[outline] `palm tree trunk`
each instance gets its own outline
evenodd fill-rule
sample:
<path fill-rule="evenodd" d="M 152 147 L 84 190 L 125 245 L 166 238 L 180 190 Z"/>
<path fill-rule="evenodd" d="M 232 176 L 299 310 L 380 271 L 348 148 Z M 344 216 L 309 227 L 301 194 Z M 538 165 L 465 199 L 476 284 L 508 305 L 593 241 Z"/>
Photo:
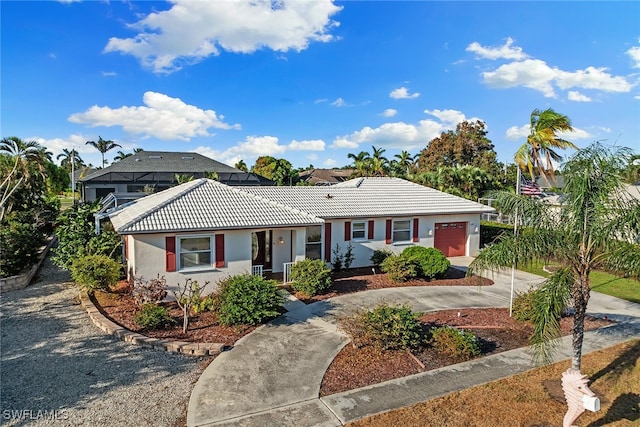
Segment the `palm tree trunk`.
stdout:
<path fill-rule="evenodd" d="M 590 295 L 589 277 L 587 273 L 581 273 L 573 290 L 574 312 L 574 321 L 572 343 L 573 350 L 572 361 L 572 369 L 580 370 L 581 364 L 582 350 L 584 335 L 584 324 L 587 306 Z"/>

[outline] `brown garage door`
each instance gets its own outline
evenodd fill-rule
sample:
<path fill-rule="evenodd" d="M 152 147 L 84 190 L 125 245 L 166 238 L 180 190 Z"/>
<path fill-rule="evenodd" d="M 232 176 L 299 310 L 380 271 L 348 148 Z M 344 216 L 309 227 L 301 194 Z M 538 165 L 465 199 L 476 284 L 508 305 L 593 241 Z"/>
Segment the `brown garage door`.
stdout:
<path fill-rule="evenodd" d="M 466 256 L 466 222 L 452 222 L 450 223 L 436 223 L 435 227 L 434 246 L 442 252 L 446 257 L 461 256 Z"/>

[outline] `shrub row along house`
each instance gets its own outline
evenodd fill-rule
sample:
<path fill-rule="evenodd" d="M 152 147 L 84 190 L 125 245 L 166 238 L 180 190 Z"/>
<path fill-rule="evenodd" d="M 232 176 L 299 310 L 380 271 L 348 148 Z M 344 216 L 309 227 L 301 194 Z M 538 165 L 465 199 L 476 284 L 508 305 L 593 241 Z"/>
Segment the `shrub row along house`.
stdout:
<path fill-rule="evenodd" d="M 373 250 L 386 248 L 397 254 L 410 245 L 435 247 L 448 256 L 474 255 L 478 251 L 480 214 L 494 210 L 486 206 L 397 178 L 358 178 L 328 187 L 229 186 L 209 179 L 198 179 L 140 199 L 111 211 L 109 215 L 115 230 L 123 236 L 127 269 L 130 275 L 152 278 L 160 274 L 170 283 L 181 283 L 187 278 L 214 283 L 230 275 L 266 271 L 285 274 L 288 264 L 307 258 L 330 261 L 337 248 L 343 253 L 351 245 L 354 258 L 352 267 L 370 266 Z"/>

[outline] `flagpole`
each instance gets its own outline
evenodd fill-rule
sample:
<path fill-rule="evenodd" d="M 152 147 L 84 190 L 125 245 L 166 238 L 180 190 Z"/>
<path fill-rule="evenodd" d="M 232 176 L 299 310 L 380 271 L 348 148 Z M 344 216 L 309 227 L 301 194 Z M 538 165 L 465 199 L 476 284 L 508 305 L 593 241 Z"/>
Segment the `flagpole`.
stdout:
<path fill-rule="evenodd" d="M 515 272 L 515 254 L 514 256 L 514 261 L 512 265 L 511 278 L 510 300 L 509 309 L 509 316 L 512 317 L 513 305 L 514 290 Z M 520 166 L 516 164 L 517 168 L 516 191 L 516 195 L 518 196 L 520 195 L 521 173 Z M 516 206 L 514 214 L 514 237 L 518 236 L 517 235 L 518 227 L 518 210 Z"/>

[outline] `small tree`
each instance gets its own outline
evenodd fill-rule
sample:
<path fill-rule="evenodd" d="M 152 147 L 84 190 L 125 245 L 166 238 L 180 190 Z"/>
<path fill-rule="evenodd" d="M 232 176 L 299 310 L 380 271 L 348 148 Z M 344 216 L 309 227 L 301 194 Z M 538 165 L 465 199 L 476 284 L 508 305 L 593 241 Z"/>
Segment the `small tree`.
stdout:
<path fill-rule="evenodd" d="M 191 312 L 193 307 L 198 304 L 201 298 L 201 293 L 210 282 L 205 282 L 204 286 L 200 287 L 199 283 L 190 278 L 186 278 L 184 286 L 178 285 L 178 292 L 172 291 L 175 297 L 178 305 L 181 309 L 183 313 L 183 333 L 187 333 Z"/>

